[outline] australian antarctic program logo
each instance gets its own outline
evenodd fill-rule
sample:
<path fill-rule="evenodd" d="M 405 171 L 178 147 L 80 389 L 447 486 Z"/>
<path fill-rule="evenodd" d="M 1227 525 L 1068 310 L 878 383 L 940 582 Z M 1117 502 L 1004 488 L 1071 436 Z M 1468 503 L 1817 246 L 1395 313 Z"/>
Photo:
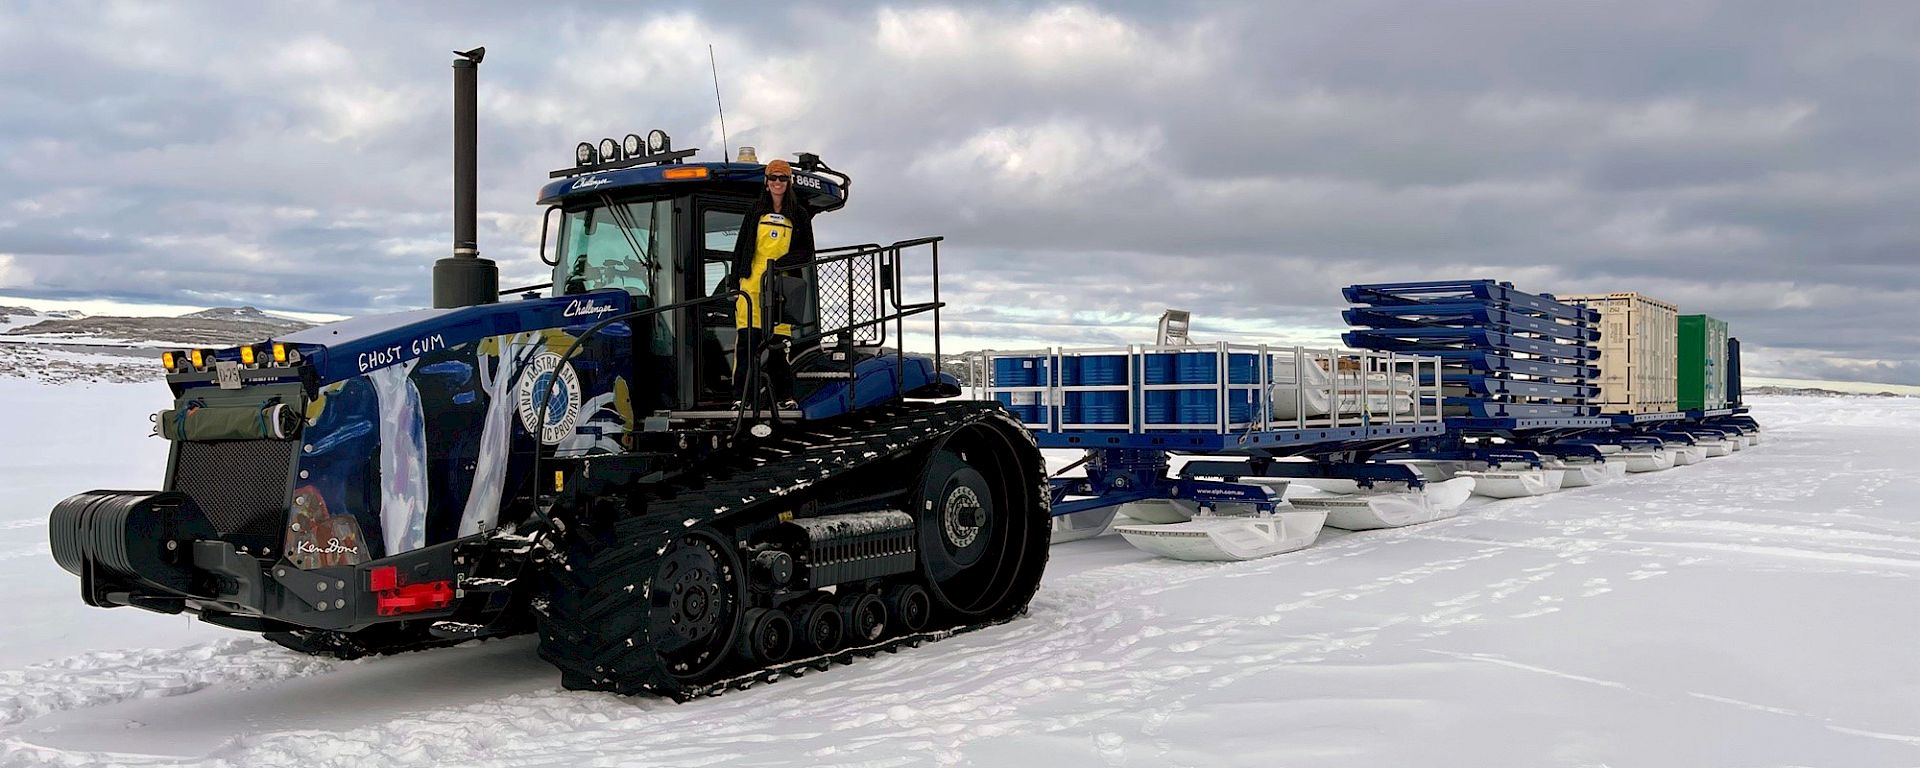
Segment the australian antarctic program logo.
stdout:
<path fill-rule="evenodd" d="M 557 354 L 546 351 L 530 361 L 520 379 L 516 394 L 519 413 L 523 427 L 546 444 L 557 444 L 573 434 L 582 403 L 579 381 L 574 368 Z M 537 407 L 534 399 L 546 394 L 546 403 Z"/>

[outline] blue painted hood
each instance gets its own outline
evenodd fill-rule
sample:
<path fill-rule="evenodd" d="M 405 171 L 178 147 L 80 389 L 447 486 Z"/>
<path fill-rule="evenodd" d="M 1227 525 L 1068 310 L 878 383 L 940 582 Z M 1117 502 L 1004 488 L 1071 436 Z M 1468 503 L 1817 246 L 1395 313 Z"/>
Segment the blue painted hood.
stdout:
<path fill-rule="evenodd" d="M 317 372 L 322 386 L 410 360 L 435 351 L 492 336 L 553 328 L 583 328 L 633 307 L 630 295 L 622 291 L 610 290 L 579 295 L 514 301 L 454 309 L 425 309 L 356 318 L 299 331 L 278 340 L 293 345 Z"/>

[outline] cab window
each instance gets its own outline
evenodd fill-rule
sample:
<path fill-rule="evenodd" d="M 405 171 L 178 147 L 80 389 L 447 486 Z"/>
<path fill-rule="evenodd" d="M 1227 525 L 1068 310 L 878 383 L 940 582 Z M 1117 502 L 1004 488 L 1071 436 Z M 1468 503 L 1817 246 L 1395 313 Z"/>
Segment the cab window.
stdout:
<path fill-rule="evenodd" d="M 672 204 L 669 199 L 598 206 L 566 212 L 562 229 L 562 257 L 555 268 L 554 281 L 563 293 L 572 294 L 607 288 L 619 288 L 637 297 L 652 297 L 663 260 L 671 259 Z"/>
<path fill-rule="evenodd" d="M 715 209 L 707 209 L 702 213 L 703 245 L 704 256 L 703 295 L 711 296 L 731 270 L 731 258 L 744 217 L 744 212 Z"/>

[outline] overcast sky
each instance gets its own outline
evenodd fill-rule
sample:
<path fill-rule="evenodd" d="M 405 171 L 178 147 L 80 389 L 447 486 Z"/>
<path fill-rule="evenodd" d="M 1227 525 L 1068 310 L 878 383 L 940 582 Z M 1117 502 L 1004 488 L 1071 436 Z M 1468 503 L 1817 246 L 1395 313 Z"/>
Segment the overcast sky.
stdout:
<path fill-rule="evenodd" d="M 763 160 L 812 150 L 857 178 L 853 205 L 816 223 L 821 242 L 868 242 L 942 233 L 950 348 L 1145 342 L 1162 306 L 1195 310 L 1199 336 L 1323 341 L 1339 331 L 1340 286 L 1367 281 L 1494 277 L 1537 292 L 1639 291 L 1727 319 L 1747 345 L 1749 374 L 1920 384 L 1920 2 L 1345 2 L 1069 5 L 635 4 L 286 5 L 6 3 L 0 14 L 0 294 L 355 313 L 411 309 L 428 301 L 430 263 L 449 252 L 450 50 L 488 46 L 481 74 L 481 247 L 511 283 L 539 281 L 537 189 L 581 140 L 661 128 L 712 160 L 721 152 L 706 46 L 717 51 L 731 145 L 756 145 Z"/>

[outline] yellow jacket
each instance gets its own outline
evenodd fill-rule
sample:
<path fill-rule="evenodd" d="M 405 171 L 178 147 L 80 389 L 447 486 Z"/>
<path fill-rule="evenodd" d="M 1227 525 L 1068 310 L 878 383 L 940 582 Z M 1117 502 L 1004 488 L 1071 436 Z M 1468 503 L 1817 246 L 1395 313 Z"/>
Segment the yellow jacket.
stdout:
<path fill-rule="evenodd" d="M 765 308 L 761 305 L 767 297 L 763 295 L 766 279 L 772 271 L 775 262 L 789 253 L 794 228 L 786 216 L 776 213 L 765 213 L 756 224 L 755 248 L 747 274 L 740 278 L 738 287 L 746 296 L 736 298 L 735 327 L 741 329 L 762 327 Z M 775 334 L 792 336 L 791 327 L 783 322 L 773 329 Z"/>

